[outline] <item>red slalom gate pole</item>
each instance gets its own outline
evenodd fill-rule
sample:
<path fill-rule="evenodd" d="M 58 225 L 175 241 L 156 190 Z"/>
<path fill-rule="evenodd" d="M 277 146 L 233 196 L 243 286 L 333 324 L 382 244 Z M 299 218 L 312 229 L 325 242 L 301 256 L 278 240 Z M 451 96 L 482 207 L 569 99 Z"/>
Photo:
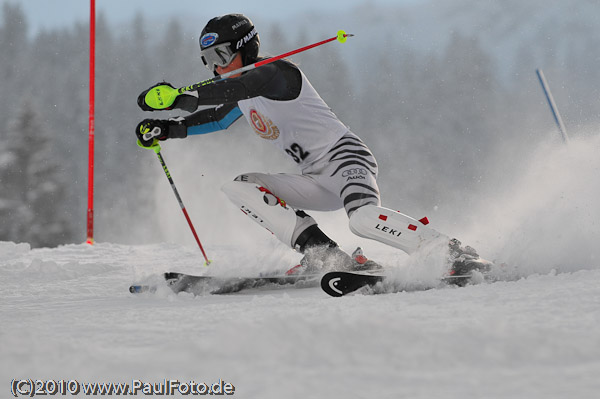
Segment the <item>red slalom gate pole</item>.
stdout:
<path fill-rule="evenodd" d="M 94 244 L 93 220 L 94 218 L 94 208 L 93 204 L 94 194 L 94 137 L 95 124 L 94 117 L 95 105 L 94 101 L 95 97 L 95 0 L 90 0 L 90 40 L 89 79 L 89 123 L 88 146 L 88 198 L 87 221 L 87 244 Z"/>

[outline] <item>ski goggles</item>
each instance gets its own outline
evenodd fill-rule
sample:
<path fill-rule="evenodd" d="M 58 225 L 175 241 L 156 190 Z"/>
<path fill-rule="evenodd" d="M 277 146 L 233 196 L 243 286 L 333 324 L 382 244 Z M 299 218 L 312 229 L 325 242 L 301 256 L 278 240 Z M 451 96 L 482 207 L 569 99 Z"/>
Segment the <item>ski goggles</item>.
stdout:
<path fill-rule="evenodd" d="M 201 50 L 201 57 L 204 64 L 210 71 L 214 71 L 216 66 L 225 67 L 229 65 L 233 60 L 238 52 L 233 52 L 230 47 L 230 43 L 228 42 L 226 43 L 221 43 L 217 45 Z"/>

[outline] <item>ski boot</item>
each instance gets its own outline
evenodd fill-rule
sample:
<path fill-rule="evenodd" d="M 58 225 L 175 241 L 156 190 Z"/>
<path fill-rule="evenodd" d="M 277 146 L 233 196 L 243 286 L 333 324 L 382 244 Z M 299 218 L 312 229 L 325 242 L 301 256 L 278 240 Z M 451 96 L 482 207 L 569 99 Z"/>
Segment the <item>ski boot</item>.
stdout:
<path fill-rule="evenodd" d="M 454 284 L 462 286 L 468 283 L 471 278 L 474 271 L 477 271 L 483 273 L 490 271 L 491 267 L 491 262 L 485 260 L 480 257 L 474 248 L 468 246 L 462 247 L 460 241 L 456 239 L 451 239 L 449 243 L 449 248 L 450 268 L 448 281 Z"/>
<path fill-rule="evenodd" d="M 382 266 L 374 261 L 367 258 L 363 253 L 362 249 L 358 246 L 354 252 L 353 252 L 351 256 L 353 260 L 351 271 L 367 271 L 382 269 Z"/>
<path fill-rule="evenodd" d="M 361 271 L 381 268 L 377 263 L 368 260 L 363 254 L 362 249 L 358 248 L 354 251 L 352 257 L 339 248 L 338 244 L 332 240 L 324 233 L 320 229 L 316 224 L 312 224 L 296 237 L 293 248 L 304 255 L 299 264 L 288 270 L 286 274 L 290 275 L 303 274 L 314 274 L 323 273 L 331 271 Z M 307 214 L 297 212 L 297 215 L 307 217 Z"/>
<path fill-rule="evenodd" d="M 337 246 L 316 246 L 306 250 L 300 264 L 293 267 L 286 272 L 286 275 L 311 274 L 333 271 L 364 271 L 381 269 L 381 266 L 375 262 L 366 258 L 362 250 L 359 246 L 350 256 Z"/>

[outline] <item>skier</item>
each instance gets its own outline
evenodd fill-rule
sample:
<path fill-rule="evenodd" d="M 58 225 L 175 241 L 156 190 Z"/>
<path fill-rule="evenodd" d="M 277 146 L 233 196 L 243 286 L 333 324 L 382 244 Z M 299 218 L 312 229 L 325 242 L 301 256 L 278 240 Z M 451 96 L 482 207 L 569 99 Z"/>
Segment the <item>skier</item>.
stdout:
<path fill-rule="evenodd" d="M 299 165 L 301 174 L 244 173 L 223 186 L 222 190 L 245 214 L 271 232 L 285 244 L 303 254 L 300 270 L 326 269 L 353 270 L 378 267 L 373 261 L 366 262 L 360 251 L 350 257 L 330 238 L 304 210 L 331 211 L 344 208 L 348 216 L 351 231 L 359 236 L 379 241 L 412 254 L 426 244 L 439 239 L 449 242 L 449 261 L 455 271 L 479 257 L 470 247 L 462 248 L 459 241 L 447 237 L 427 226 L 427 219 L 416 220 L 398 212 L 382 207 L 377 181 L 378 165 L 372 153 L 359 137 L 340 121 L 318 94 L 302 71 L 289 60 L 279 60 L 178 96 L 171 107 L 195 113 L 188 116 L 169 119 L 145 119 L 137 125 L 136 134 L 142 147 L 151 147 L 161 140 L 198 135 L 226 129 L 243 115 L 258 136 L 273 143 Z M 251 20 L 240 14 L 229 14 L 211 19 L 202 30 L 200 38 L 201 58 L 206 67 L 217 76 L 259 61 L 259 36 Z M 138 104 L 144 111 L 156 111 L 144 101 L 148 91 L 167 82 L 160 82 L 139 95 Z M 200 105 L 213 107 L 195 112 Z"/>

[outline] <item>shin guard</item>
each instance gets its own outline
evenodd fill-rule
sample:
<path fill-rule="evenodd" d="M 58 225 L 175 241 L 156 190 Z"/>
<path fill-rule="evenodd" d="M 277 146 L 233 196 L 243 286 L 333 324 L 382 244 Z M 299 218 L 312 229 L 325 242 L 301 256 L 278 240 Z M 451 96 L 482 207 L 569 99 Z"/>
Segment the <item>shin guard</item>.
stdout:
<path fill-rule="evenodd" d="M 273 194 L 265 188 L 255 183 L 236 181 L 232 181 L 223 185 L 222 190 L 235 205 L 239 207 L 242 211 L 254 221 L 272 233 L 281 241 L 285 244 L 293 248 L 299 235 L 309 227 L 316 224 L 313 218 L 303 213 L 299 216 L 296 211 L 289 206 L 284 201 Z"/>
<path fill-rule="evenodd" d="M 354 211 L 350 217 L 349 223 L 351 231 L 355 234 L 359 236 L 375 240 L 402 250 L 409 254 L 413 253 L 425 244 L 437 239 L 446 237 L 444 235 L 426 226 L 429 223 L 426 217 L 419 221 L 396 211 L 373 205 L 366 205 Z"/>

